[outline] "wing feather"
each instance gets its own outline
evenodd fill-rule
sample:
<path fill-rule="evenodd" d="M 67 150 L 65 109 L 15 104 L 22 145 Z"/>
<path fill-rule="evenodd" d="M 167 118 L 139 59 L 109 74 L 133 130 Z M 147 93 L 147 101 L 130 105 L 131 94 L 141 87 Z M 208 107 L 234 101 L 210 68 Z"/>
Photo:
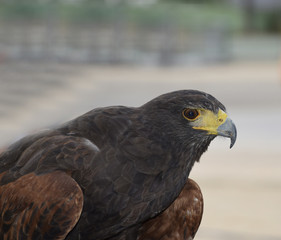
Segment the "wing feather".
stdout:
<path fill-rule="evenodd" d="M 156 217 L 146 222 L 141 226 L 138 238 L 138 240 L 172 240 L 193 239 L 200 225 L 203 213 L 203 197 L 200 189 L 198 185 L 192 180 L 188 179 L 183 189 L 178 197 L 166 210 Z"/>
<path fill-rule="evenodd" d="M 37 175 L 32 172 L 21 177 L 14 181 L 0 187 L 0 239 L 14 240 L 23 239 L 64 239 L 78 221 L 83 207 L 83 193 L 76 181 L 64 172 L 58 171 L 41 175 Z"/>

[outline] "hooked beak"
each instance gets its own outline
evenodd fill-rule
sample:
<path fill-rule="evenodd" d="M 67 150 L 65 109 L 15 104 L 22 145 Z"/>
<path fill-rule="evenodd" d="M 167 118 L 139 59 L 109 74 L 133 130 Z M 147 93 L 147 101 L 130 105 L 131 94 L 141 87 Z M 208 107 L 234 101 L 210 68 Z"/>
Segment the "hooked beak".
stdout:
<path fill-rule="evenodd" d="M 193 122 L 191 124 L 193 127 L 195 129 L 207 131 L 208 134 L 230 138 L 231 140 L 230 148 L 232 148 L 235 143 L 237 135 L 236 127 L 232 121 L 224 111 L 220 109 L 217 113 L 215 113 L 209 110 L 202 110 L 201 108 L 200 112 L 200 116 Z"/>
<path fill-rule="evenodd" d="M 230 147 L 231 148 L 233 147 L 236 141 L 237 136 L 237 132 L 235 124 L 234 124 L 230 118 L 227 118 L 224 123 L 220 125 L 217 129 L 217 135 L 220 136 L 226 137 L 230 138 L 231 142 Z"/>

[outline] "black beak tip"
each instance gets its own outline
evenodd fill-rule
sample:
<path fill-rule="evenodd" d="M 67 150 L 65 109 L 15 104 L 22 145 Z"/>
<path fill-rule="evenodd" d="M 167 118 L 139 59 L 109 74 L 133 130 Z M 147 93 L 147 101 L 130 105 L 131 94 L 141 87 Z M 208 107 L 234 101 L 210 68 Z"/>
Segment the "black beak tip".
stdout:
<path fill-rule="evenodd" d="M 233 126 L 231 127 L 233 127 L 232 131 L 230 135 L 231 142 L 230 145 L 230 149 L 233 147 L 236 141 L 237 135 L 237 130 L 235 125 L 233 123 Z"/>

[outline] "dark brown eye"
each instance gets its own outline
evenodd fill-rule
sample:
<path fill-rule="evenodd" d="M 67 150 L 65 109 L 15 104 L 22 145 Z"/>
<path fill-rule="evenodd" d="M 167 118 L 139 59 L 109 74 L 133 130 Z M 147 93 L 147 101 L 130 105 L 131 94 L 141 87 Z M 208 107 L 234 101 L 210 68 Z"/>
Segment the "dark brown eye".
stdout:
<path fill-rule="evenodd" d="M 184 109 L 183 111 L 183 115 L 186 119 L 190 120 L 194 120 L 199 116 L 199 112 L 195 109 L 191 109 L 187 108 L 189 109 Z"/>

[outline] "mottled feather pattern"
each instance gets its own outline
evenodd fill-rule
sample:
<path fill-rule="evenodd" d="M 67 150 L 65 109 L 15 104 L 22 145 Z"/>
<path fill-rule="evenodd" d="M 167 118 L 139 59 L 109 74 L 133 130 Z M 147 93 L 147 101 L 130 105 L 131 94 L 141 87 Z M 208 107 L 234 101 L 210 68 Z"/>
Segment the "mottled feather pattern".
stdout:
<path fill-rule="evenodd" d="M 199 227 L 202 218 L 203 210 L 203 197 L 200 189 L 198 185 L 192 180 L 189 178 L 180 194 L 170 206 L 164 211 L 159 215 L 152 219 L 144 223 L 140 229 L 139 233 L 138 240 L 187 240 L 191 238 L 193 239 Z"/>
<path fill-rule="evenodd" d="M 193 165 L 207 149 L 214 137 L 193 129 L 180 113 L 187 106 L 204 108 L 217 112 L 219 108 L 225 109 L 223 105 L 210 95 L 195 90 L 184 90 L 163 95 L 137 108 L 118 106 L 95 109 L 56 128 L 25 137 L 7 148 L 0 156 L 0 239 L 14 240 L 25 239 L 61 239 L 74 240 L 78 239 L 141 240 L 172 239 L 176 240 L 193 238 L 199 226 L 203 210 L 203 200 L 199 187 L 192 181 L 188 177 Z"/>
<path fill-rule="evenodd" d="M 79 219 L 82 210 L 83 202 L 83 194 L 79 186 L 71 177 L 64 173 L 58 171 L 47 174 L 38 176 L 33 173 L 26 174 L 15 181 L 5 185 L 0 188 L 0 209 L 2 222 L 0 220 L 0 239 L 14 240 L 23 239 L 64 239 L 68 233 L 72 229 Z M 3 176 L 3 172 L 0 177 Z"/>

